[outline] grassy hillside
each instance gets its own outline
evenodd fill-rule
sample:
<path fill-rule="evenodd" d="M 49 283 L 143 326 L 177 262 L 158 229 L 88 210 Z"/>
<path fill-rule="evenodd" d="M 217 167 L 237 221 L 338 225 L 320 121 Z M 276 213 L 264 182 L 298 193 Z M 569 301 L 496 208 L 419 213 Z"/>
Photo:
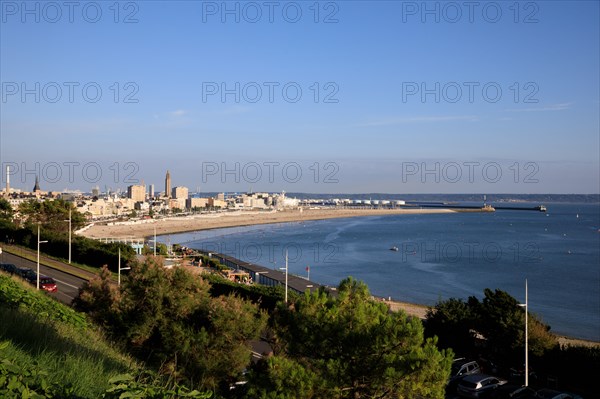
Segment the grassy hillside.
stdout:
<path fill-rule="evenodd" d="M 118 397 L 125 392 L 131 393 L 133 397 L 174 397 L 176 389 L 170 390 L 152 382 L 157 382 L 136 362 L 116 349 L 106 340 L 97 327 L 87 320 L 85 316 L 58 302 L 42 292 L 38 292 L 24 282 L 0 272 L 0 361 L 0 397 L 36 398 L 41 397 L 80 398 Z M 176 396 L 208 397 L 196 392 L 181 392 Z M 147 378 L 139 378 L 143 373 Z"/>

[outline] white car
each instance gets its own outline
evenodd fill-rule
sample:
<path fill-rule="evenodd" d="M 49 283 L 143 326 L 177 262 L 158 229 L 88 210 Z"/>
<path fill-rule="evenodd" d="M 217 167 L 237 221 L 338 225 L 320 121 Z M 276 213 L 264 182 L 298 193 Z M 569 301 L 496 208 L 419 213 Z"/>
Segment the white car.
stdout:
<path fill-rule="evenodd" d="M 500 378 L 484 374 L 473 374 L 465 377 L 458 383 L 457 393 L 462 397 L 479 399 L 478 398 L 488 394 L 500 386 L 506 384 L 507 380 L 500 379 Z"/>

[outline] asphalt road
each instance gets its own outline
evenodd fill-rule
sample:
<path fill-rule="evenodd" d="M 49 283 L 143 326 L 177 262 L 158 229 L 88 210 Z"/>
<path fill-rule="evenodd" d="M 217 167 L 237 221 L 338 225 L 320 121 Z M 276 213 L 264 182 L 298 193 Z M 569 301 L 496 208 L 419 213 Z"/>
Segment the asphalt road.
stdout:
<path fill-rule="evenodd" d="M 83 285 L 86 280 L 74 276 L 55 269 L 44 266 L 40 264 L 40 274 L 52 277 L 56 282 L 58 289 L 57 293 L 47 293 L 64 303 L 69 304 L 78 294 L 79 288 Z M 10 263 L 14 264 L 18 267 L 25 267 L 36 271 L 37 267 L 37 263 L 5 252 L 0 253 L 0 263 Z"/>

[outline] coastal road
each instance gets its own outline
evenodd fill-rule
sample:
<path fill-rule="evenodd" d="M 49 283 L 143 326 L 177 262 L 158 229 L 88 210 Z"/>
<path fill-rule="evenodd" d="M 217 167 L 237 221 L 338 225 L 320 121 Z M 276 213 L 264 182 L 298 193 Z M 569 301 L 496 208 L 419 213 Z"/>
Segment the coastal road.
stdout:
<path fill-rule="evenodd" d="M 49 294 L 64 303 L 70 304 L 74 298 L 78 295 L 79 288 L 83 285 L 86 280 L 58 270 L 40 264 L 40 274 L 54 278 L 57 284 L 58 292 Z M 37 267 L 37 263 L 3 251 L 0 255 L 0 263 L 10 263 L 14 264 L 18 267 L 25 267 L 36 271 Z"/>

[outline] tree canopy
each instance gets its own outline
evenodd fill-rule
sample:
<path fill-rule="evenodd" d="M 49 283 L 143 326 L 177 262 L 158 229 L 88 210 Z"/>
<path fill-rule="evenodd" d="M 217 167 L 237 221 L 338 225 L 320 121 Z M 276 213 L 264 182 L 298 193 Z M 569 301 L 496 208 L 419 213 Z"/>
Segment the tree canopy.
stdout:
<path fill-rule="evenodd" d="M 8 201 L 4 198 L 0 198 L 0 221 L 8 221 L 8 222 L 12 221 L 12 218 L 14 213 L 12 207 Z"/>
<path fill-rule="evenodd" d="M 523 307 L 519 306 L 519 302 L 505 291 L 485 289 L 484 296 L 481 301 L 475 297 L 470 297 L 466 302 L 460 299 L 452 298 L 448 300 L 439 302 L 427 312 L 425 324 L 427 336 L 437 336 L 442 347 L 450 347 L 464 355 L 475 350 L 477 335 L 484 337 L 486 352 L 498 360 L 510 364 L 518 364 L 522 356 L 521 352 L 524 346 L 524 332 L 525 312 Z M 529 340 L 529 351 L 534 355 L 540 356 L 557 345 L 556 338 L 549 332 L 550 327 L 540 321 L 537 316 L 530 313 L 528 318 Z"/>
<path fill-rule="evenodd" d="M 332 398 L 413 398 L 417 397 L 444 398 L 444 388 L 449 375 L 452 352 L 437 351 L 435 339 L 425 340 L 421 320 L 407 316 L 402 312 L 391 312 L 385 304 L 373 300 L 366 285 L 349 277 L 340 283 L 337 297 L 330 296 L 323 291 L 307 294 L 290 306 L 281 305 L 275 315 L 275 328 L 278 339 L 279 353 L 256 367 L 250 380 L 249 397 L 274 398 L 296 397 L 301 398 L 327 397 Z"/>
<path fill-rule="evenodd" d="M 139 358 L 157 366 L 165 373 L 192 386 L 207 389 L 218 389 L 236 380 L 251 359 L 249 341 L 257 338 L 266 326 L 266 315 L 255 305 L 234 296 L 211 297 L 208 283 L 182 268 L 165 269 L 160 258 L 147 257 L 143 262 L 135 262 L 131 264 L 132 269 L 119 288 L 108 283 L 108 274 L 104 273 L 100 279 L 93 280 L 83 287 L 76 302 L 78 308 L 87 312 L 100 324 L 125 345 Z"/>
<path fill-rule="evenodd" d="M 19 206 L 19 213 L 26 219 L 26 223 L 31 224 L 41 223 L 42 228 L 57 233 L 61 233 L 68 232 L 69 224 L 66 222 L 69 218 L 69 210 L 71 210 L 71 226 L 74 231 L 85 224 L 85 218 L 76 208 L 73 203 L 62 199 L 39 201 L 32 199 L 24 202 Z"/>

